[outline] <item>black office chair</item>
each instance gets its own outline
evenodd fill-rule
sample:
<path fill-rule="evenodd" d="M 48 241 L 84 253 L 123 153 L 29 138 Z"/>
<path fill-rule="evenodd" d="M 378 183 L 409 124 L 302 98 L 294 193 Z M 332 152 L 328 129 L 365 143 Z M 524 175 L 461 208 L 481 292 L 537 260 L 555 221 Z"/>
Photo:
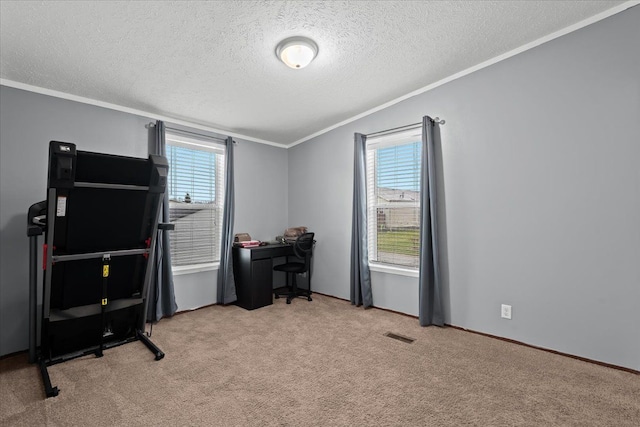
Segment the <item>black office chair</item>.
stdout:
<path fill-rule="evenodd" d="M 283 290 L 276 290 L 274 293 L 276 299 L 283 295 L 286 295 L 286 301 L 289 305 L 292 299 L 300 296 L 307 297 L 307 301 L 312 301 L 311 294 L 311 261 L 313 253 L 313 249 L 315 242 L 314 237 L 314 233 L 304 233 L 297 238 L 293 245 L 294 253 L 297 260 L 291 261 L 287 260 L 285 264 L 278 265 L 273 268 L 276 271 L 281 271 L 287 273 L 287 287 Z M 308 275 L 308 289 L 297 289 L 297 275 L 305 273 L 306 271 Z M 292 276 L 291 286 L 289 286 L 289 274 L 293 275 Z"/>

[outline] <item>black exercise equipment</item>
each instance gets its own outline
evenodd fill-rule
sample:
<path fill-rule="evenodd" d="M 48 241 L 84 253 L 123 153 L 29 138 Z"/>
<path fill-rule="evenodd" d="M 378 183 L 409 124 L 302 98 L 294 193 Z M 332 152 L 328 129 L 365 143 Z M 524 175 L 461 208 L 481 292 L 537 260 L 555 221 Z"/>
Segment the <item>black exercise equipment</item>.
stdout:
<path fill-rule="evenodd" d="M 33 205 L 29 208 L 27 233 L 30 238 L 30 321 L 29 360 L 39 363 L 47 397 L 57 396 L 59 389 L 52 386 L 46 367 L 92 353 L 101 358 L 105 349 L 138 340 L 142 341 L 159 361 L 165 354 L 144 334 L 149 290 L 153 271 L 159 212 L 167 183 L 168 164 L 163 156 L 152 155 L 145 159 L 80 151 L 71 143 L 51 141 L 49 148 L 49 163 L 47 200 Z M 44 233 L 45 237 L 43 248 L 43 286 L 40 347 L 36 346 L 37 302 L 37 238 Z"/>

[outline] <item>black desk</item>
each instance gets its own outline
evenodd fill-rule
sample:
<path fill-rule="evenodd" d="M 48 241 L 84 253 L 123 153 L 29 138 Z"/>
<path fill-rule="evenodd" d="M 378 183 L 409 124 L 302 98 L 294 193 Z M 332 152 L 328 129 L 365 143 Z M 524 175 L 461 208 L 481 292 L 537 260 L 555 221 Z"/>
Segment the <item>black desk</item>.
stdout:
<path fill-rule="evenodd" d="M 273 300 L 273 259 L 290 255 L 293 255 L 293 246 L 282 244 L 270 244 L 270 245 L 248 248 L 233 247 L 233 264 L 237 298 L 236 304 L 246 309 L 251 310 L 272 304 Z"/>

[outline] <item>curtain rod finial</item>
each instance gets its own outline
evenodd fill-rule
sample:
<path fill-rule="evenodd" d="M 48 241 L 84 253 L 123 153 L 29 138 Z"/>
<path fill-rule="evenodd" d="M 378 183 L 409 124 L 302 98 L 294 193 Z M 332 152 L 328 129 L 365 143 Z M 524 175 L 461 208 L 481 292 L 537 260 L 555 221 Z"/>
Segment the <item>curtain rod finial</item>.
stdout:
<path fill-rule="evenodd" d="M 436 117 L 433 120 L 435 121 L 433 122 L 443 125 L 447 122 L 443 119 L 438 118 L 440 117 Z"/>

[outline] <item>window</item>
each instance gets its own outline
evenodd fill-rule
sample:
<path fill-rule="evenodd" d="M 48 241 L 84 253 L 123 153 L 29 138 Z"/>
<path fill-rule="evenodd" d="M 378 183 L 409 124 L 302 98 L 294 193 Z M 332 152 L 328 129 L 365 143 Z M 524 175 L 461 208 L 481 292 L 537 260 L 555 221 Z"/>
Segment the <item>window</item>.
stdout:
<path fill-rule="evenodd" d="M 420 232 L 420 185 L 422 140 L 420 127 L 382 136 L 368 138 L 366 142 L 368 247 L 370 261 L 406 268 L 419 268 Z"/>
<path fill-rule="evenodd" d="M 220 257 L 220 242 L 224 197 L 224 169 L 225 146 L 210 140 L 200 140 L 166 132 L 166 150 L 169 169 L 168 190 L 169 194 L 170 222 L 175 224 L 175 230 L 170 231 L 170 240 L 173 266 L 191 266 L 218 262 Z"/>

